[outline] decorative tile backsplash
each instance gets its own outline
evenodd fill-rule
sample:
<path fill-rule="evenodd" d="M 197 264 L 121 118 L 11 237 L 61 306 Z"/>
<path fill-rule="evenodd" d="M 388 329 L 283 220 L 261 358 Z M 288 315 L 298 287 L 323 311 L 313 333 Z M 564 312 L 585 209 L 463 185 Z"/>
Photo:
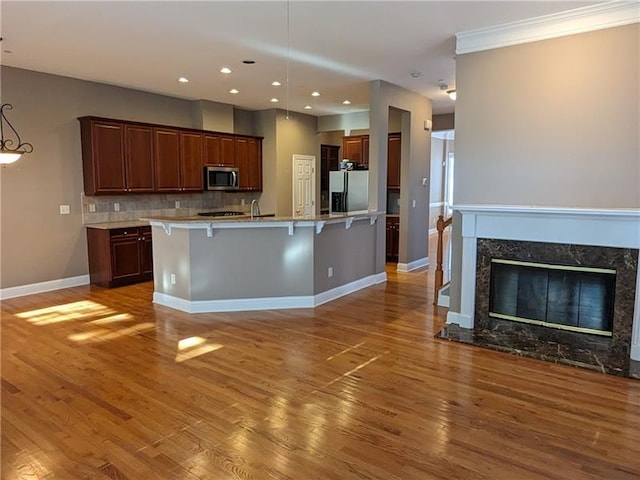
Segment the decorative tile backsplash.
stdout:
<path fill-rule="evenodd" d="M 87 224 L 135 220 L 142 217 L 171 215 L 186 216 L 195 215 L 201 212 L 215 210 L 230 210 L 249 211 L 251 200 L 259 198 L 259 193 L 241 192 L 202 192 L 204 193 L 182 194 L 124 195 L 120 196 L 82 196 L 82 209 L 83 223 Z M 179 208 L 176 208 L 176 202 L 179 202 Z M 117 206 L 120 211 L 115 211 Z"/>

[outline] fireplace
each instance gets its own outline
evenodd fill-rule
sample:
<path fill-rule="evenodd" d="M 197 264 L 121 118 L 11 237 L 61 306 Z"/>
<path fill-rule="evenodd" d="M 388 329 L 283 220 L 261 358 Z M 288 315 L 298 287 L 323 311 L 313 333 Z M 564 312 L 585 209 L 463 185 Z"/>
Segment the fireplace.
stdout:
<path fill-rule="evenodd" d="M 585 367 L 612 374 L 636 376 L 633 370 L 640 368 L 640 274 L 638 268 L 638 255 L 640 247 L 640 210 L 617 210 L 479 205 L 454 207 L 454 211 L 461 216 L 461 260 L 459 305 L 454 302 L 447 316 L 447 324 L 440 337 L 555 362 Z"/>
<path fill-rule="evenodd" d="M 616 274 L 616 269 L 526 262 L 493 258 L 490 267 L 489 317 L 537 325 L 546 327 L 612 337 L 612 332 Z"/>

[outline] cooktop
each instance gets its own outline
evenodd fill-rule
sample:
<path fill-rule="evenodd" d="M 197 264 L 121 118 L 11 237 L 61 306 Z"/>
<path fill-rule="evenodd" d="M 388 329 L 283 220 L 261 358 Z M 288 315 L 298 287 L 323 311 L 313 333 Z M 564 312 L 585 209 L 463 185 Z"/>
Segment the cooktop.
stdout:
<path fill-rule="evenodd" d="M 229 216 L 236 216 L 245 215 L 245 213 L 240 211 L 214 211 L 212 212 L 206 212 L 198 213 L 199 216 L 220 217 Z"/>

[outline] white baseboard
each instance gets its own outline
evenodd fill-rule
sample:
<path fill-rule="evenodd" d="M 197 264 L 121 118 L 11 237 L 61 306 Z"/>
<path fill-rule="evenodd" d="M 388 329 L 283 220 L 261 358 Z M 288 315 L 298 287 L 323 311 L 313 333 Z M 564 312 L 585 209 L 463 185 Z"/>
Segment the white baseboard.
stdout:
<path fill-rule="evenodd" d="M 409 272 L 419 268 L 424 267 L 429 265 L 429 257 L 424 257 L 409 263 L 397 263 L 397 271 L 404 272 Z"/>
<path fill-rule="evenodd" d="M 466 328 L 470 329 L 474 327 L 473 318 L 469 315 L 449 311 L 447 314 L 446 324 L 458 324 L 462 328 Z"/>
<path fill-rule="evenodd" d="M 372 285 L 382 283 L 386 281 L 386 272 L 375 274 L 326 291 L 315 295 L 314 300 L 314 306 L 318 306 L 357 291 Z"/>
<path fill-rule="evenodd" d="M 640 345 L 632 345 L 631 348 L 630 354 L 630 358 L 635 361 L 640 361 Z"/>
<path fill-rule="evenodd" d="M 313 307 L 313 296 L 281 297 L 213 300 L 192 301 L 165 294 L 154 292 L 153 297 L 154 303 L 176 309 L 184 312 L 191 313 L 224 312 L 265 310 L 280 309 L 303 308 L 308 308 Z"/>
<path fill-rule="evenodd" d="M 306 308 L 313 308 L 372 285 L 381 283 L 386 281 L 386 272 L 372 275 L 318 294 L 314 296 L 294 296 L 214 300 L 192 301 L 154 291 L 153 298 L 154 303 L 189 313 L 204 313 L 263 310 Z"/>
<path fill-rule="evenodd" d="M 7 299 L 29 295 L 85 285 L 89 284 L 90 280 L 89 275 L 81 275 L 79 276 L 71 277 L 48 281 L 0 289 L 0 299 Z"/>

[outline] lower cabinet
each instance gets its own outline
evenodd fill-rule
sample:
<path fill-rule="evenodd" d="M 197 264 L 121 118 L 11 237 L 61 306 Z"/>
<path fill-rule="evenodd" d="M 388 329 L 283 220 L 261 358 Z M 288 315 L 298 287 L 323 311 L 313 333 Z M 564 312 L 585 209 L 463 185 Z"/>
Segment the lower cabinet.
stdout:
<path fill-rule="evenodd" d="M 386 260 L 391 261 L 398 262 L 399 240 L 399 217 L 386 217 Z"/>
<path fill-rule="evenodd" d="M 151 280 L 153 276 L 153 265 L 151 227 L 146 226 L 142 227 L 105 229 L 88 227 L 87 232 L 90 280 L 92 284 L 96 284 L 108 288 Z"/>

